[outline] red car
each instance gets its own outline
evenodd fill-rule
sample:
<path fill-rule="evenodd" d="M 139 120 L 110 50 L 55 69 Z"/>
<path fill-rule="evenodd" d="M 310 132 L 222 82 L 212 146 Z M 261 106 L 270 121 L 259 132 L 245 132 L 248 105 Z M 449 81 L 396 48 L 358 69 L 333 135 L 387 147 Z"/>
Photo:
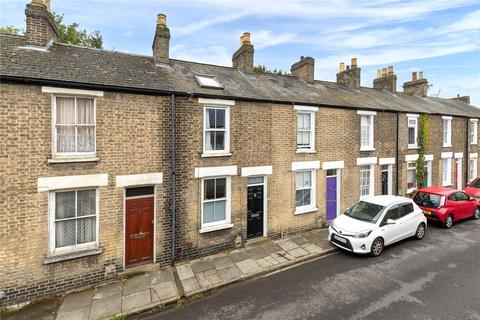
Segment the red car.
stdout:
<path fill-rule="evenodd" d="M 475 179 L 465 187 L 464 191 L 470 196 L 474 198 L 480 203 L 480 178 L 476 178 L 478 179 Z"/>
<path fill-rule="evenodd" d="M 451 228 L 454 222 L 464 219 L 472 217 L 475 219 L 480 219 L 480 204 L 473 198 L 464 192 L 449 188 L 443 187 L 428 187 L 419 190 L 415 195 L 413 200 L 423 211 L 428 220 L 439 221 L 447 228 Z"/>

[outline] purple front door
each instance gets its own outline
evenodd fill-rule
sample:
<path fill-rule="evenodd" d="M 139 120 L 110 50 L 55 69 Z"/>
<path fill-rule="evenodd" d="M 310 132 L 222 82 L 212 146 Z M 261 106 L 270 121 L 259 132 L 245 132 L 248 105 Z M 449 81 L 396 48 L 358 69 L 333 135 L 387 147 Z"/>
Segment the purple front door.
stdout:
<path fill-rule="evenodd" d="M 337 214 L 337 177 L 335 176 L 331 176 L 326 178 L 327 187 L 326 196 L 327 208 L 326 215 L 327 221 L 331 221 L 336 218 Z"/>

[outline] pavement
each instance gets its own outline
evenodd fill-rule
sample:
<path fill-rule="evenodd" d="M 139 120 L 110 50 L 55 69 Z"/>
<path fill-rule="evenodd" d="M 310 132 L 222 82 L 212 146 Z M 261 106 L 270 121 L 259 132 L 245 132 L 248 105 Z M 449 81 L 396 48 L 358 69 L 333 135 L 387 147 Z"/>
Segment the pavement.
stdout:
<path fill-rule="evenodd" d="M 140 314 L 128 319 L 168 320 L 179 319 L 216 320 L 241 319 L 255 320 L 340 319 L 406 320 L 410 319 L 441 320 L 480 320 L 480 220 L 466 220 L 456 224 L 449 230 L 430 224 L 425 238 L 420 241 L 409 239 L 385 248 L 384 254 L 377 258 L 354 255 L 343 251 L 339 251 L 295 266 L 278 272 L 273 272 L 257 278 L 213 291 L 185 304 L 181 307 L 161 312 L 153 312 Z"/>
<path fill-rule="evenodd" d="M 173 268 L 143 272 L 127 275 L 119 280 L 105 284 L 98 285 L 92 288 L 37 302 L 15 312 L 3 315 L 1 319 L 12 320 L 36 319 L 45 320 L 94 320 L 111 319 L 116 316 L 131 316 L 148 310 L 163 311 L 165 306 L 180 302 L 185 298 L 190 298 L 223 286 L 249 279 L 293 265 L 335 251 L 327 240 L 328 229 L 320 229 L 293 235 L 279 240 L 262 238 L 249 242 L 245 247 L 198 259 L 179 263 Z"/>

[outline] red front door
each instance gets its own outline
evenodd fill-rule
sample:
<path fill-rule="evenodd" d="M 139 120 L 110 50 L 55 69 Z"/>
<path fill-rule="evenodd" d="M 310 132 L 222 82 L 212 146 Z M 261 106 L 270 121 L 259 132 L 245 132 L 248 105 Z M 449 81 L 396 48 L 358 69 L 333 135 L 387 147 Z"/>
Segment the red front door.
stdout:
<path fill-rule="evenodd" d="M 142 197 L 144 198 L 126 199 L 126 205 L 125 252 L 125 263 L 127 267 L 147 263 L 153 262 L 153 229 L 154 197 Z"/>

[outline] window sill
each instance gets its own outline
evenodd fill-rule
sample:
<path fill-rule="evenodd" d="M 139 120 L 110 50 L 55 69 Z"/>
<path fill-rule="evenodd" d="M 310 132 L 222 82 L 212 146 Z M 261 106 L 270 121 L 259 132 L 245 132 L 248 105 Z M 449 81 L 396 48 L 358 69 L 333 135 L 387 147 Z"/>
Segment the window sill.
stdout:
<path fill-rule="evenodd" d="M 442 185 L 444 187 L 452 187 L 453 185 L 454 184 L 450 183 L 443 182 Z"/>
<path fill-rule="evenodd" d="M 228 157 L 232 155 L 231 153 L 202 153 L 201 156 L 202 158 L 213 157 Z"/>
<path fill-rule="evenodd" d="M 444 144 L 443 147 L 444 148 L 451 148 L 452 146 L 453 145 L 448 145 Z"/>
<path fill-rule="evenodd" d="M 297 215 L 313 212 L 319 211 L 317 207 L 303 207 L 305 208 L 301 208 L 295 209 L 295 210 L 294 214 Z"/>
<path fill-rule="evenodd" d="M 59 157 L 48 159 L 47 158 L 47 162 L 50 164 L 65 163 L 71 163 L 90 162 L 99 162 L 101 158 L 93 156 L 91 157 L 71 157 L 65 158 Z"/>
<path fill-rule="evenodd" d="M 103 250 L 102 249 L 97 247 L 97 248 L 90 249 L 78 251 L 69 252 L 67 253 L 55 254 L 45 258 L 43 262 L 45 265 L 64 261 L 80 258 L 88 256 L 97 255 L 101 254 Z"/>
<path fill-rule="evenodd" d="M 231 228 L 233 227 L 233 224 L 231 223 L 225 223 L 227 224 L 223 224 L 209 227 L 204 227 L 199 230 L 199 233 L 206 233 L 221 230 Z"/>
<path fill-rule="evenodd" d="M 318 152 L 316 150 L 302 149 L 297 149 L 296 152 L 298 154 L 314 154 Z"/>
<path fill-rule="evenodd" d="M 367 147 L 369 148 L 365 147 L 364 148 L 360 148 L 361 153 L 363 151 L 375 151 L 375 148 Z"/>
<path fill-rule="evenodd" d="M 407 189 L 406 193 L 407 195 L 412 193 L 412 192 L 416 190 L 416 188 L 409 188 L 411 189 Z"/>
<path fill-rule="evenodd" d="M 406 148 L 411 149 L 418 149 L 420 148 L 416 145 L 408 145 L 408 147 Z"/>

